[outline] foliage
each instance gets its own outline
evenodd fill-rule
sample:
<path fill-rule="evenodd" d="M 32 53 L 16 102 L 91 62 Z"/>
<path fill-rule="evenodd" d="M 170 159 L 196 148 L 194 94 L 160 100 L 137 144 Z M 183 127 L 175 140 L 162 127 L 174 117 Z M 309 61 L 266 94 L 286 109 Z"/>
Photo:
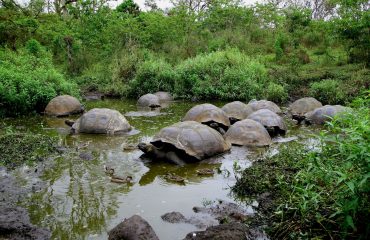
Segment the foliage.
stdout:
<path fill-rule="evenodd" d="M 282 85 L 271 82 L 270 82 L 267 87 L 266 91 L 265 96 L 268 100 L 275 102 L 284 102 L 287 100 L 288 96 L 288 94 L 286 90 Z"/>
<path fill-rule="evenodd" d="M 322 131 L 320 137 L 320 150 L 313 151 L 298 144 L 292 144 L 282 148 L 279 154 L 259 161 L 250 168 L 245 170 L 233 190 L 241 196 L 254 196 L 268 192 L 273 193 L 269 202 L 260 208 L 271 226 L 269 230 L 272 237 L 279 239 L 295 239 L 302 235 L 308 238 L 357 239 L 367 239 L 370 233 L 367 221 L 369 217 L 370 170 L 370 153 L 369 134 L 370 130 L 369 93 L 363 98 L 355 101 L 357 110 L 335 119 L 327 125 L 328 131 Z M 259 179 L 257 184 L 253 179 Z M 289 226 L 290 232 L 285 231 Z"/>
<path fill-rule="evenodd" d="M 340 83 L 338 80 L 330 79 L 326 79 L 328 80 L 324 80 L 317 82 L 312 83 L 310 87 L 310 95 L 311 95 L 316 98 L 324 104 L 337 104 L 344 103 L 345 99 L 345 95 L 341 87 L 340 88 Z"/>
<path fill-rule="evenodd" d="M 7 49 L 0 51 L 0 102 L 2 106 L 0 114 L 14 115 L 23 114 L 34 111 L 42 111 L 50 100 L 57 95 L 62 94 L 70 94 L 78 97 L 77 86 L 72 83 L 66 81 L 64 77 L 53 67 L 49 53 L 44 50 L 32 39 L 27 45 L 27 49 L 20 49 L 17 53 Z"/>
<path fill-rule="evenodd" d="M 40 161 L 48 157 L 53 153 L 56 153 L 56 140 L 53 138 L 45 135 L 35 134 L 30 132 L 22 133 L 18 132 L 11 128 L 7 128 L 5 134 L 0 135 L 0 150 L 2 154 L 0 161 L 0 165 L 5 166 L 8 168 L 12 169 L 21 165 L 25 163 L 30 164 L 35 162 Z"/>
<path fill-rule="evenodd" d="M 166 91 L 173 92 L 174 90 L 175 73 L 171 65 L 162 59 L 150 59 L 143 62 L 138 68 L 134 79 L 129 82 L 130 92 L 130 96 L 138 97 L 147 93 L 153 93 L 159 91 Z"/>
<path fill-rule="evenodd" d="M 263 91 L 262 86 L 267 80 L 267 72 L 264 66 L 256 60 L 252 60 L 247 56 L 234 48 L 229 50 L 216 52 L 205 55 L 199 55 L 195 58 L 189 59 L 179 64 L 176 68 L 177 77 L 175 85 L 175 91 L 177 95 L 187 98 L 191 97 L 195 97 L 199 99 L 208 99 L 212 98 L 221 99 L 242 99 L 246 100 L 261 97 Z"/>

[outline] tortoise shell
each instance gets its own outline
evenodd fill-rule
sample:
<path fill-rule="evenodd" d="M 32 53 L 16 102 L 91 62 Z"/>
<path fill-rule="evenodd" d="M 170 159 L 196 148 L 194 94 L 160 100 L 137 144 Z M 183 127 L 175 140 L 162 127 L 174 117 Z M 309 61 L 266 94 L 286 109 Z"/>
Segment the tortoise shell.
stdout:
<path fill-rule="evenodd" d="M 259 147 L 266 146 L 270 145 L 272 142 L 271 138 L 269 134 L 262 124 L 258 122 L 251 119 L 246 119 L 239 121 L 232 125 L 228 130 L 224 136 L 227 141 L 234 145 L 243 146 L 255 146 Z"/>

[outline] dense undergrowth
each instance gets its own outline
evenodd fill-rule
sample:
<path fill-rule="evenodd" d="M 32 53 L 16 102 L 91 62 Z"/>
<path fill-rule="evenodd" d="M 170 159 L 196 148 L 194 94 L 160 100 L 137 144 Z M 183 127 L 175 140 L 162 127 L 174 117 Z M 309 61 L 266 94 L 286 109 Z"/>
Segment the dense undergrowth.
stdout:
<path fill-rule="evenodd" d="M 234 192 L 240 197 L 257 197 L 261 202 L 260 211 L 261 217 L 254 220 L 260 225 L 262 221 L 269 225 L 268 231 L 273 239 L 368 239 L 370 234 L 370 228 L 368 224 L 370 201 L 370 141 L 369 137 L 370 129 L 370 96 L 368 91 L 366 98 L 354 101 L 354 111 L 329 123 L 319 136 L 320 143 L 317 149 L 309 149 L 303 144 L 296 143 L 281 147 L 280 151 L 277 155 L 260 160 L 244 171 L 233 188 Z"/>
<path fill-rule="evenodd" d="M 363 0 L 350 2 L 337 0 L 333 6 L 324 4 L 325 8 L 307 8 L 303 5 L 269 3 L 245 6 L 234 0 L 198 1 L 202 8 L 197 8 L 196 1 L 173 1 L 174 7 L 164 12 L 151 4 L 148 11 L 141 11 L 134 2 L 128 0 L 115 9 L 108 8 L 104 1 L 78 1 L 62 6 L 64 1 L 55 1 L 53 8 L 45 1 L 32 1 L 26 6 L 7 0 L 0 0 L 0 101 L 1 115 L 22 114 L 42 110 L 50 99 L 58 94 L 67 93 L 78 96 L 79 92 L 98 91 L 114 97 L 137 97 L 142 94 L 159 90 L 170 91 L 180 98 L 204 99 L 247 100 L 254 98 L 265 98 L 278 102 L 282 102 L 309 95 L 316 97 L 325 104 L 345 104 L 354 99 L 360 91 L 369 88 L 369 13 Z"/>

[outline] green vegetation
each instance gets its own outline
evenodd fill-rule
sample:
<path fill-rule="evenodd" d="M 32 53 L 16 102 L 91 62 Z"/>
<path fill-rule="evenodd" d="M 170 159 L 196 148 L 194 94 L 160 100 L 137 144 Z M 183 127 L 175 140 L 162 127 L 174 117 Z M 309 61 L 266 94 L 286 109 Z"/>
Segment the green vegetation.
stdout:
<path fill-rule="evenodd" d="M 91 1 L 54 1 L 51 5 L 45 1 L 31 1 L 25 7 L 13 0 L 0 0 L 0 103 L 2 107 L 1 115 L 22 114 L 42 110 L 51 98 L 63 92 L 77 96 L 79 92 L 98 91 L 114 97 L 136 97 L 144 93 L 162 90 L 171 91 L 179 98 L 207 99 L 214 98 L 226 100 L 260 98 L 281 102 L 303 96 L 312 95 L 325 103 L 340 104 L 351 102 L 361 91 L 368 89 L 370 81 L 369 67 L 369 13 L 366 9 L 367 0 L 349 1 L 336 0 L 310 7 L 298 1 L 293 7 L 289 2 L 258 4 L 247 7 L 234 0 L 198 1 L 176 0 L 173 8 L 163 11 L 157 7 L 155 1 L 146 1 L 148 11 L 142 11 L 133 0 L 124 1 L 114 9 L 108 8 L 105 0 Z"/>
<path fill-rule="evenodd" d="M 347 115 L 336 119 L 327 125 L 327 130 L 322 131 L 319 137 L 320 142 L 319 149 L 306 149 L 304 145 L 296 143 L 283 146 L 278 154 L 259 161 L 243 172 L 233 189 L 240 197 L 248 196 L 259 197 L 261 204 L 260 210 L 262 218 L 253 221 L 265 221 L 271 226 L 268 230 L 273 239 L 295 239 L 299 238 L 308 239 L 324 239 L 328 238 L 337 239 L 368 239 L 370 230 L 367 220 L 370 216 L 369 209 L 370 203 L 369 199 L 370 189 L 370 141 L 369 137 L 370 129 L 370 98 L 369 91 L 365 99 L 360 99 L 354 102 L 355 110 Z"/>
<path fill-rule="evenodd" d="M 46 158 L 51 156 L 51 154 L 56 153 L 56 140 L 52 137 L 44 135 L 32 133 L 33 132 L 18 132 L 11 128 L 7 128 L 5 133 L 0 135 L 0 149 L 1 153 L 0 165 L 12 169 L 26 163 L 27 164 L 31 164 L 35 162 L 44 160 Z"/>
<path fill-rule="evenodd" d="M 0 115 L 15 115 L 27 113 L 34 111 L 42 112 L 49 100 L 55 96 L 61 94 L 65 94 L 78 95 L 78 86 L 65 80 L 64 76 L 55 69 L 52 63 L 51 57 L 36 40 L 32 39 L 26 43 L 25 48 L 22 48 L 15 52 L 8 49 L 0 49 L 0 102 L 1 106 L 0 111 Z"/>

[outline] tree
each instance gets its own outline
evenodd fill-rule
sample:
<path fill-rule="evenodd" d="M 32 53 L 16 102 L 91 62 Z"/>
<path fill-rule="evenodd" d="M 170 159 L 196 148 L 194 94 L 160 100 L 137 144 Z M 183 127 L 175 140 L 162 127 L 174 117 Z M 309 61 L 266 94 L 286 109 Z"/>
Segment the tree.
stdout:
<path fill-rule="evenodd" d="M 138 15 L 140 13 L 140 9 L 138 5 L 132 0 L 125 0 L 124 2 L 117 6 L 116 11 L 133 15 Z"/>

